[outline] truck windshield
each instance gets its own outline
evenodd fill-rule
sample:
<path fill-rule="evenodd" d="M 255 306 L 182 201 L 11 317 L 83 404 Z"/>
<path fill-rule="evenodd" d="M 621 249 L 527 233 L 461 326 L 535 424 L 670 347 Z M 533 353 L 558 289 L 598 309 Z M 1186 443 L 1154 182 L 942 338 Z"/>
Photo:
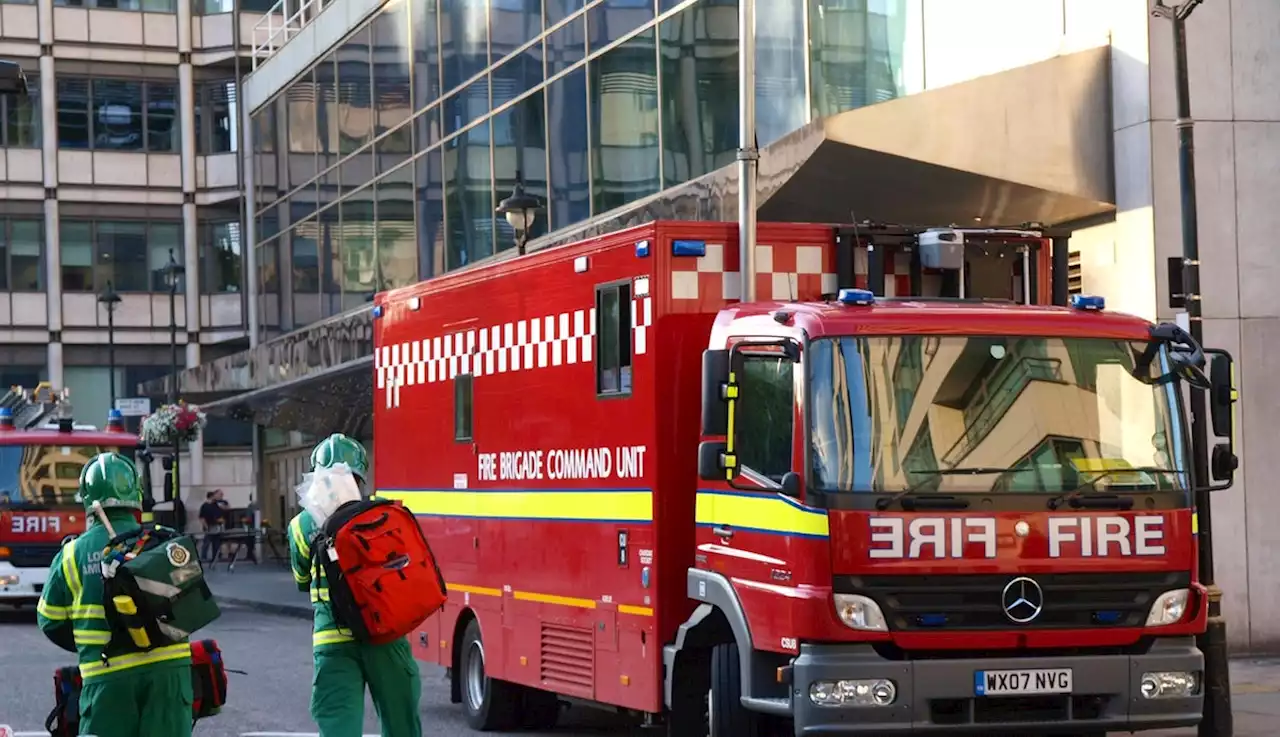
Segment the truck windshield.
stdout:
<path fill-rule="evenodd" d="M 1110 492 L 1180 490 L 1187 485 L 1175 383 L 1145 383 L 1131 373 L 1147 342 L 1087 338 L 920 336 L 831 338 L 815 340 L 809 349 L 812 462 L 810 488 L 824 493 L 921 491 L 945 493 L 1059 493 L 1085 486 Z M 1152 379 L 1162 374 L 1163 354 L 1152 369 Z"/>
<path fill-rule="evenodd" d="M 39 507 L 80 506 L 76 499 L 80 475 L 84 465 L 98 453 L 117 449 L 94 446 L 36 445 L 0 445 L 0 506 L 35 506 Z"/>

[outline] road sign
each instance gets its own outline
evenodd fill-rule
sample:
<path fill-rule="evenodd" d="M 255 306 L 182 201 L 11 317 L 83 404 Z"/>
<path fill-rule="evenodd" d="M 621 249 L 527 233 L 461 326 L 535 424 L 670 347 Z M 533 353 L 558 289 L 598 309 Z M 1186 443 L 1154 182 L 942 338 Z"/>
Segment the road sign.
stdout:
<path fill-rule="evenodd" d="M 151 414 L 151 403 L 150 398 L 144 397 L 136 397 L 132 398 L 117 398 L 115 401 L 115 408 L 121 412 L 122 416 L 129 417 L 142 417 Z"/>

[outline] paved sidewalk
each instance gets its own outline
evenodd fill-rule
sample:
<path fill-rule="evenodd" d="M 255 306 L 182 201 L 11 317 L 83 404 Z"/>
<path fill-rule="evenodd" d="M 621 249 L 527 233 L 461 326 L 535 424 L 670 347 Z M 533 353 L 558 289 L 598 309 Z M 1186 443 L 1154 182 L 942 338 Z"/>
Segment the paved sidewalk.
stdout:
<path fill-rule="evenodd" d="M 239 561 L 234 571 L 228 571 L 226 564 L 220 562 L 215 569 L 206 568 L 206 579 L 217 601 L 253 608 L 259 611 L 309 619 L 313 616 L 308 593 L 299 591 L 289 569 L 274 561 L 268 561 L 258 565 L 244 561 Z"/>

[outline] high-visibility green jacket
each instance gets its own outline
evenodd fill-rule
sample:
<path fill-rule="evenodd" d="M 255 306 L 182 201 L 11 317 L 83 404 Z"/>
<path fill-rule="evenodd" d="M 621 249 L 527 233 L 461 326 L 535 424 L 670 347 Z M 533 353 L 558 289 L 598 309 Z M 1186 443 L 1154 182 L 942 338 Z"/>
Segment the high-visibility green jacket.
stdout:
<path fill-rule="evenodd" d="M 328 586 L 323 567 L 312 559 L 311 543 L 319 530 L 310 514 L 304 510 L 291 520 L 288 527 L 291 566 L 294 579 L 300 591 L 309 591 L 313 609 L 313 650 L 325 649 L 336 646 L 344 646 L 355 641 L 348 630 L 340 629 L 335 620 L 329 600 Z"/>
<path fill-rule="evenodd" d="M 63 546 L 53 560 L 37 609 L 37 620 L 40 628 L 51 641 L 66 650 L 77 653 L 82 679 L 87 682 L 95 679 L 136 673 L 138 667 L 190 667 L 190 647 L 187 641 L 140 652 L 126 638 L 109 647 L 111 636 L 104 607 L 104 589 L 101 567 L 102 552 L 110 538 L 108 530 L 91 517 L 86 532 Z M 139 525 L 130 512 L 121 510 L 108 511 L 108 518 L 117 534 L 137 529 Z"/>

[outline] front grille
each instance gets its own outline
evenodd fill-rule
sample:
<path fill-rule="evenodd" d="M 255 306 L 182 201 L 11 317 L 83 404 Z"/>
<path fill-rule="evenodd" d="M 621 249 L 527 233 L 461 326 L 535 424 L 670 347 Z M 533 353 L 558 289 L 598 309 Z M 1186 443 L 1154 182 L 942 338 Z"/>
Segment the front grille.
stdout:
<path fill-rule="evenodd" d="M 50 566 L 60 547 L 59 545 L 23 545 L 11 547 L 10 554 L 8 560 L 13 566 L 20 568 L 41 568 Z"/>
<path fill-rule="evenodd" d="M 1014 627 L 1042 629 L 1056 628 L 1143 627 L 1153 601 L 1166 590 L 1189 587 L 1190 578 L 1188 572 L 1122 573 L 1048 574 L 1027 576 L 1043 591 L 1043 605 L 1038 615 L 1029 622 L 1018 624 L 1005 614 L 1004 590 L 1017 575 L 884 576 L 837 576 L 834 582 L 835 592 L 867 595 L 879 604 L 891 630 L 902 631 L 1007 629 Z"/>
<path fill-rule="evenodd" d="M 1104 717 L 1112 699 L 1109 695 L 1078 694 L 1074 695 L 1015 696 L 992 698 L 936 699 L 929 701 L 930 719 L 933 724 L 949 726 L 989 724 L 1009 724 L 1039 722 L 1058 722 L 1087 727 L 1088 723 Z"/>

